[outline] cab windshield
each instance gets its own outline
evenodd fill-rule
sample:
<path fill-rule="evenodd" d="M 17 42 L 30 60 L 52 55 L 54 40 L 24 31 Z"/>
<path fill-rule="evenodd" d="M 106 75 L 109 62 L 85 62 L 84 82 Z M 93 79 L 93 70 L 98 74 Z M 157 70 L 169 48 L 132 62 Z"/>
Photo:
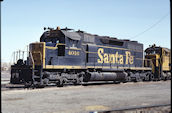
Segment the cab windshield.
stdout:
<path fill-rule="evenodd" d="M 158 48 L 150 48 L 145 51 L 147 55 L 150 54 L 154 55 L 155 54 L 160 54 L 161 52 L 162 51 Z"/>

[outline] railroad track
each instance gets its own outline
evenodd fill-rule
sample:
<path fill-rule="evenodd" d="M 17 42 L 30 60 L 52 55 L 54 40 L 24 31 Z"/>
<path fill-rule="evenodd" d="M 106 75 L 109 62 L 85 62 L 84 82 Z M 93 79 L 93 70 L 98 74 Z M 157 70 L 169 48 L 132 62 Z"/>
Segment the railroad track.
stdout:
<path fill-rule="evenodd" d="M 5 84 L 1 84 L 1 91 L 11 90 L 15 90 L 28 89 L 36 89 L 38 88 L 33 88 L 31 87 L 27 88 L 22 84 L 10 84 L 9 82 Z M 84 86 L 97 86 L 104 85 L 121 84 L 119 83 L 115 83 L 112 81 L 104 81 L 106 82 L 103 81 L 99 82 L 101 81 L 97 82 L 90 82 L 82 84 Z M 152 83 L 155 81 L 148 81 L 146 82 L 134 82 L 120 83 L 123 84 L 136 84 L 139 83 L 137 84 L 142 83 L 151 83 L 152 82 Z M 79 86 L 81 85 L 67 84 L 66 84 L 62 87 L 75 86 Z M 54 84 L 52 84 L 47 86 L 44 88 L 58 87 Z M 164 81 L 159 81 L 162 82 L 166 82 Z M 7 81 L 6 79 L 5 82 Z"/>
<path fill-rule="evenodd" d="M 31 87 L 27 88 L 22 84 L 10 84 L 9 82 L 5 84 L 1 84 L 1 91 L 11 90 L 15 90 L 28 89 L 36 89 L 38 88 L 33 88 Z M 83 86 L 96 85 L 94 86 L 98 85 L 102 85 L 115 84 L 112 82 L 88 82 L 87 84 L 83 84 Z M 62 87 L 75 86 L 80 86 L 78 85 L 71 84 L 67 84 Z M 53 85 L 49 85 L 44 88 L 58 87 L 56 85 L 52 84 Z"/>
<path fill-rule="evenodd" d="M 104 111 L 94 111 L 89 113 L 171 113 L 171 104 L 169 103 L 167 104 L 162 104 L 154 105 L 142 106 L 130 107 L 126 108 L 128 107 L 125 108 L 115 109 Z"/>

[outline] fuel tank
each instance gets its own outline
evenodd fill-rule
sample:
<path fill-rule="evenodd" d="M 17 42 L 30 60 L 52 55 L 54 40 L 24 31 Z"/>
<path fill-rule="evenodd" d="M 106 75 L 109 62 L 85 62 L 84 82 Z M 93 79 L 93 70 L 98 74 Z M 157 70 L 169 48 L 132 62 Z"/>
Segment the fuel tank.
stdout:
<path fill-rule="evenodd" d="M 90 72 L 90 76 L 91 74 L 89 82 L 90 81 L 112 81 L 125 80 L 125 79 L 127 75 L 127 73 L 123 72 Z"/>

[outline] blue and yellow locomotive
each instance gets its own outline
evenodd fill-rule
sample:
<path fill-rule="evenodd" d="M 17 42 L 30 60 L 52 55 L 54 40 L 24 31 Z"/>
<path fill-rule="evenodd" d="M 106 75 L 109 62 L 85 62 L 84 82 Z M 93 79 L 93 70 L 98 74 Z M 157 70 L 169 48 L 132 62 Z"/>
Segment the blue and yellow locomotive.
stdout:
<path fill-rule="evenodd" d="M 11 83 L 23 83 L 26 85 L 40 86 L 44 86 L 53 83 L 57 84 L 57 86 L 63 86 L 63 84 L 68 83 L 80 84 L 91 81 L 112 81 L 117 82 L 138 81 L 143 80 L 147 81 L 156 79 L 161 79 L 161 76 L 156 76 L 155 72 L 158 68 L 155 69 L 152 58 L 154 58 L 147 54 L 151 51 L 146 49 L 147 55 L 145 60 L 144 57 L 143 44 L 136 42 L 138 41 L 122 40 L 113 37 L 93 35 L 79 30 L 75 31 L 67 28 L 61 29 L 58 26 L 57 29 L 50 29 L 44 32 L 40 38 L 40 42 L 34 43 L 29 44 L 29 54 L 25 62 L 21 59 L 18 60 L 17 63 L 11 66 Z M 171 69 L 167 69 L 165 73 L 161 70 L 161 75 L 168 74 Z M 163 65 L 169 66 L 170 62 L 169 62 Z"/>

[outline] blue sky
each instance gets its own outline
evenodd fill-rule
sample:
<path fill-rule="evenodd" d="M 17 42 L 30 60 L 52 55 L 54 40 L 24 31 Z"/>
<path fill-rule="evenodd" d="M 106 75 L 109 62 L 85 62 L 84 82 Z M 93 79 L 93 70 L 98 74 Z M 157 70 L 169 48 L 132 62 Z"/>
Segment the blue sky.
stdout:
<path fill-rule="evenodd" d="M 66 27 L 72 28 L 76 30 L 80 29 L 89 33 L 114 37 L 121 39 L 126 39 L 135 40 L 139 42 L 144 44 L 144 48 L 155 43 L 156 45 L 165 47 L 170 48 L 170 0 L 14 0 L 4 0 L 1 4 L 1 37 L 2 35 L 1 44 L 1 61 L 9 62 L 12 58 L 12 52 L 20 49 L 22 50 L 26 49 L 26 45 L 32 42 L 38 42 L 41 35 L 44 32 L 43 27 L 50 27 L 55 28 L 59 25 L 61 28 Z M 147 29 L 161 19 L 165 15 L 167 15 L 162 21 L 152 28 L 146 32 L 142 34 L 137 37 L 133 37 Z"/>

